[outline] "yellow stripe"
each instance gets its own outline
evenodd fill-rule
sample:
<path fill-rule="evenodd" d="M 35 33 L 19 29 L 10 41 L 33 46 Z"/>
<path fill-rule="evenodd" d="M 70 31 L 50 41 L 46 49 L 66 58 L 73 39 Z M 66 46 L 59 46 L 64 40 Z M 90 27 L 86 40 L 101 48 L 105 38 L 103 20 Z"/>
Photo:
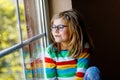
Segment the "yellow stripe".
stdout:
<path fill-rule="evenodd" d="M 54 68 L 55 66 L 55 64 L 51 63 L 45 63 L 47 68 Z"/>
<path fill-rule="evenodd" d="M 75 80 L 83 80 L 83 78 L 79 77 L 78 78 L 76 75 Z"/>
<path fill-rule="evenodd" d="M 43 64 L 36 64 L 36 67 L 39 68 L 43 68 Z"/>
<path fill-rule="evenodd" d="M 65 65 L 57 66 L 57 69 L 62 69 L 71 68 L 75 68 L 76 66 L 76 64 L 72 64 L 74 65 Z"/>
<path fill-rule="evenodd" d="M 88 58 L 90 54 L 88 53 L 82 53 L 77 57 L 80 58 Z"/>

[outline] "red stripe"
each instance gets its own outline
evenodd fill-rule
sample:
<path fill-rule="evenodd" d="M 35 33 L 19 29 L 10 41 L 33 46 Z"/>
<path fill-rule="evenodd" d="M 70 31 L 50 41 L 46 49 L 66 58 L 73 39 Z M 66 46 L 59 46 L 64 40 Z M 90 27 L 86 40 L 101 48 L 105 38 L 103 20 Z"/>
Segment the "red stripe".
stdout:
<path fill-rule="evenodd" d="M 61 62 L 56 62 L 57 65 L 63 65 L 72 64 L 76 64 L 76 60 L 71 60 L 73 61 L 69 61 Z"/>
<path fill-rule="evenodd" d="M 89 48 L 86 48 L 82 51 L 85 52 L 89 52 Z"/>
<path fill-rule="evenodd" d="M 84 73 L 80 72 L 77 72 L 76 76 L 79 77 L 84 77 Z"/>
<path fill-rule="evenodd" d="M 45 62 L 50 63 L 55 63 L 55 61 L 53 59 L 45 57 Z"/>
<path fill-rule="evenodd" d="M 41 63 L 43 62 L 39 59 L 37 59 L 36 58 L 35 63 Z"/>

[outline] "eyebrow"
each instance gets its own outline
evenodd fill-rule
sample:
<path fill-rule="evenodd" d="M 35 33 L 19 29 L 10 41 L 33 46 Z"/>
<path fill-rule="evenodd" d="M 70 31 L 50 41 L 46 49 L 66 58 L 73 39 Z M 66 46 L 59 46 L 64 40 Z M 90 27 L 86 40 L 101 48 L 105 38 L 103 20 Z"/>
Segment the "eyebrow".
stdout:
<path fill-rule="evenodd" d="M 57 25 L 53 24 L 52 27 L 53 25 L 56 26 L 61 26 L 59 25 L 68 26 L 65 24 L 61 24 Z"/>

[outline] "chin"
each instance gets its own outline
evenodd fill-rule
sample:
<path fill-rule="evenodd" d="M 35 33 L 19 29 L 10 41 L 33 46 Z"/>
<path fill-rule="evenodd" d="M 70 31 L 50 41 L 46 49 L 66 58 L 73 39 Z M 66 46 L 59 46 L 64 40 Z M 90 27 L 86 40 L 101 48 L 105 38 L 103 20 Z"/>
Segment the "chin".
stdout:
<path fill-rule="evenodd" d="M 56 41 L 56 43 L 60 43 L 60 41 Z"/>
<path fill-rule="evenodd" d="M 60 43 L 62 41 L 60 40 L 54 40 L 58 43 Z"/>

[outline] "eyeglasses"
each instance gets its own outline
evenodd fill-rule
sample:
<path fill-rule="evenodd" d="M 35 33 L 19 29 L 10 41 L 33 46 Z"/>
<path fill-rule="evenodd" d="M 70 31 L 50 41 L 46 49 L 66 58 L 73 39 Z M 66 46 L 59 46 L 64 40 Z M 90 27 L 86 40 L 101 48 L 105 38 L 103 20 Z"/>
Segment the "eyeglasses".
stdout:
<path fill-rule="evenodd" d="M 52 31 L 57 31 L 55 30 L 63 31 L 64 27 L 69 27 L 65 25 L 53 25 L 51 28 Z"/>

